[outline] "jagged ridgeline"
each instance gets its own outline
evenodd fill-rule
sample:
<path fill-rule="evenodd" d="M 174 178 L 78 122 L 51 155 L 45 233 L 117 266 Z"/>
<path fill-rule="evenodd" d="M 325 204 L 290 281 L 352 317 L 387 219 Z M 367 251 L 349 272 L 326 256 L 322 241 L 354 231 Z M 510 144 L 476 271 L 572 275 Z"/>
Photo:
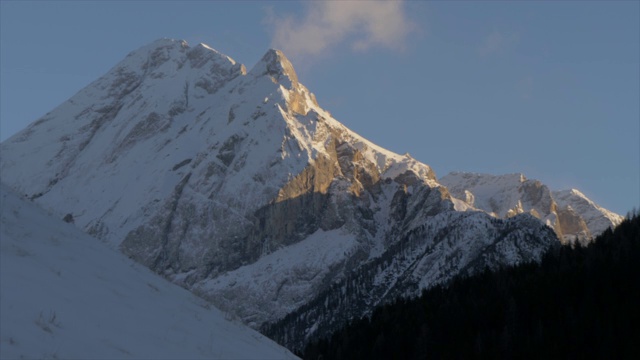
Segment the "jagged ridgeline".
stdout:
<path fill-rule="evenodd" d="M 62 218 L 70 214 L 74 224 L 160 274 L 207 299 L 256 328 L 292 314 L 307 314 L 295 344 L 332 326 L 317 306 L 336 300 L 336 289 L 349 289 L 350 304 L 340 304 L 333 316 L 345 320 L 368 312 L 373 306 L 399 296 L 416 295 L 421 289 L 479 269 L 535 260 L 562 236 L 588 237 L 590 223 L 615 224 L 619 219 L 570 191 L 561 199 L 541 185 L 532 187 L 521 182 L 505 182 L 496 193 L 507 192 L 511 195 L 504 199 L 458 181 L 449 189 L 439 181 L 430 167 L 406 155 L 399 155 L 379 147 L 342 125 L 318 104 L 313 94 L 299 82 L 293 66 L 280 51 L 270 50 L 250 69 L 205 45 L 189 46 L 185 41 L 162 39 L 136 50 L 96 81 L 0 145 L 2 181 Z M 497 206 L 498 211 L 484 209 L 485 197 L 488 203 Z M 578 225 L 564 227 L 566 219 Z"/>

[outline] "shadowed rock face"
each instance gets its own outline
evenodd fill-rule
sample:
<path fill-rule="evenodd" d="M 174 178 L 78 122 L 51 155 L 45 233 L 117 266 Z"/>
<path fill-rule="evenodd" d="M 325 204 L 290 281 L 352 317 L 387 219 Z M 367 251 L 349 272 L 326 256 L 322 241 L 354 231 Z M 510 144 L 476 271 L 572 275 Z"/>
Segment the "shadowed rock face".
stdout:
<path fill-rule="evenodd" d="M 586 223 L 582 217 L 578 214 L 570 207 L 561 208 L 557 211 L 558 217 L 558 221 L 561 234 L 567 234 L 564 236 L 574 236 L 580 239 L 587 239 L 592 237 L 592 236 Z"/>
<path fill-rule="evenodd" d="M 318 116 L 314 120 L 313 141 L 323 146 L 300 172 L 269 192 L 266 201 L 260 206 L 230 209 L 229 203 L 215 200 L 222 197 L 221 191 L 210 193 L 211 202 L 194 201 L 199 185 L 193 161 L 181 161 L 173 167 L 188 172 L 180 186 L 175 187 L 172 195 L 152 220 L 131 231 L 121 245 L 122 251 L 155 270 L 175 279 L 177 274 L 189 274 L 181 278 L 181 283 L 213 301 L 217 306 L 239 315 L 244 321 L 258 326 L 264 322 L 275 320 L 324 290 L 346 274 L 356 270 L 364 263 L 400 240 L 405 234 L 431 217 L 454 209 L 447 189 L 427 182 L 436 178 L 429 168 L 425 179 L 409 168 L 392 177 L 387 177 L 361 146 L 354 144 L 352 136 L 343 129 L 335 128 Z M 343 256 L 332 260 L 320 267 L 302 264 L 274 276 L 281 280 L 264 283 L 257 294 L 243 279 L 229 281 L 224 279 L 227 273 L 243 272 L 261 259 L 305 240 L 314 233 L 339 231 L 356 241 Z M 233 136 L 219 146 L 217 171 L 208 166 L 203 182 L 226 177 L 253 140 L 244 136 Z M 209 282 L 221 279 L 229 285 L 207 290 Z M 282 151 L 292 147 L 302 147 L 295 138 L 293 143 L 280 144 Z M 276 168 L 285 160 L 273 163 Z M 234 154 L 225 158 L 219 154 Z M 211 234 L 198 237 L 194 234 Z"/>
<path fill-rule="evenodd" d="M 370 161 L 346 139 L 341 131 L 331 128 L 325 123 L 319 123 L 325 136 L 317 139 L 323 143 L 323 151 L 296 175 L 280 187 L 264 205 L 248 209 L 243 213 L 233 212 L 215 201 L 202 203 L 193 202 L 193 194 L 185 194 L 184 189 L 193 186 L 192 172 L 188 173 L 153 219 L 128 233 L 120 246 L 123 252 L 158 272 L 168 274 L 191 272 L 187 282 L 191 284 L 255 262 L 262 256 L 300 241 L 318 230 L 329 231 L 343 228 L 364 244 L 381 240 L 390 244 L 394 240 L 385 233 L 398 233 L 418 216 L 432 216 L 452 209 L 450 197 L 445 188 L 432 188 L 413 172 L 407 171 L 392 179 L 383 180 L 377 166 Z M 216 158 L 227 168 L 232 167 L 237 156 L 241 157 L 248 139 L 234 135 L 222 144 Z M 385 227 L 375 222 L 374 215 L 380 212 L 389 213 L 396 221 Z M 383 192 L 395 193 L 401 191 L 405 202 L 390 204 Z M 193 234 L 216 233 L 205 241 Z M 187 243 L 199 251 L 189 253 Z M 410 208 L 408 199 L 413 199 L 414 203 Z M 224 227 L 229 221 L 236 225 Z M 217 194 L 211 193 L 214 201 Z M 409 188 L 416 193 L 411 195 Z"/>

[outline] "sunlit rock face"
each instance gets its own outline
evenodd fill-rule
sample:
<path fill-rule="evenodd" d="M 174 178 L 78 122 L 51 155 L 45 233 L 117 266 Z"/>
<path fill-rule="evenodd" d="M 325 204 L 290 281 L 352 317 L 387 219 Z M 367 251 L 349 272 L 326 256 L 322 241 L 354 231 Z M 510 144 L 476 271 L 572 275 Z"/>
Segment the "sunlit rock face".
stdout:
<path fill-rule="evenodd" d="M 461 199 L 469 206 L 486 212 L 500 218 L 506 218 L 522 213 L 528 213 L 540 219 L 553 228 L 562 242 L 570 242 L 579 241 L 583 243 L 589 242 L 592 238 L 610 227 L 614 227 L 622 221 L 622 217 L 596 205 L 577 190 L 553 191 L 539 181 L 526 179 L 522 174 L 497 175 L 455 172 L 442 177 L 439 182 L 448 188 L 455 198 Z"/>

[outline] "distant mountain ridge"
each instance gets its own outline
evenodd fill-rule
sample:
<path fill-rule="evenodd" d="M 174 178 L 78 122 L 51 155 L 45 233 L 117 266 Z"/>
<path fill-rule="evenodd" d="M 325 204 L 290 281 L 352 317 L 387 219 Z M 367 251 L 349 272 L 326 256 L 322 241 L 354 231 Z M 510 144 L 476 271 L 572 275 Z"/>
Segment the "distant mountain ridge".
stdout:
<path fill-rule="evenodd" d="M 335 318 L 345 320 L 393 296 L 408 295 L 461 273 L 538 259 L 540 254 L 558 241 L 545 222 L 563 236 L 586 236 L 582 223 L 605 224 L 608 218 L 573 196 L 558 196 L 557 204 L 565 204 L 571 216 L 554 213 L 544 185 L 533 184 L 534 191 L 519 192 L 525 182 L 510 182 L 501 188 L 514 194 L 496 207 L 497 211 L 483 209 L 484 195 L 452 175 L 439 181 L 430 167 L 406 155 L 399 155 L 379 147 L 345 127 L 319 106 L 313 94 L 300 83 L 290 62 L 280 51 L 270 49 L 251 70 L 203 44 L 191 47 L 184 41 L 162 39 L 136 50 L 107 73 L 55 109 L 0 145 L 2 181 L 62 217 L 69 213 L 78 227 L 119 249 L 132 258 L 238 316 L 254 327 L 283 318 L 325 296 L 332 299 L 338 287 L 348 288 L 347 280 L 368 274 L 356 297 L 361 306 L 344 308 Z M 326 332 L 333 324 L 322 325 L 319 319 L 315 329 L 310 325 L 294 341 L 302 341 L 323 326 Z M 559 226 L 566 218 L 577 221 L 578 227 Z M 307 322 L 322 314 L 312 309 Z"/>
<path fill-rule="evenodd" d="M 553 191 L 539 181 L 527 179 L 523 174 L 496 175 L 455 172 L 438 179 L 441 184 L 447 187 L 453 196 L 461 200 L 470 207 L 487 212 L 493 216 L 504 218 L 527 212 L 540 219 L 555 230 L 562 242 L 582 241 L 587 242 L 610 227 L 614 227 L 622 221 L 623 217 L 600 207 L 576 189 L 560 191 Z"/>

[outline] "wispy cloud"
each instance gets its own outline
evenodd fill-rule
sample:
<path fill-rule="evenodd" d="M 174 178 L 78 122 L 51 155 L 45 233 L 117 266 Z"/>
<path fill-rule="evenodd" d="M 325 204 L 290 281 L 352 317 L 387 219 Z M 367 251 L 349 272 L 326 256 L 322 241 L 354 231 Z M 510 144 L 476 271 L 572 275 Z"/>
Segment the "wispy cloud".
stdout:
<path fill-rule="evenodd" d="M 273 31 L 272 46 L 282 50 L 289 56 L 301 58 L 318 55 L 344 43 L 348 43 L 351 49 L 355 51 L 363 51 L 373 47 L 380 47 L 392 49 L 400 49 L 404 47 L 407 35 L 415 29 L 416 25 L 408 19 L 404 9 L 404 1 L 314 1 L 307 4 L 306 12 L 303 16 L 295 18 L 291 15 L 279 15 L 270 13 L 266 21 Z"/>
<path fill-rule="evenodd" d="M 492 54 L 499 52 L 512 45 L 518 42 L 518 35 L 514 33 L 506 33 L 497 31 L 493 31 L 483 39 L 478 48 L 478 52 L 481 57 L 486 57 Z"/>

